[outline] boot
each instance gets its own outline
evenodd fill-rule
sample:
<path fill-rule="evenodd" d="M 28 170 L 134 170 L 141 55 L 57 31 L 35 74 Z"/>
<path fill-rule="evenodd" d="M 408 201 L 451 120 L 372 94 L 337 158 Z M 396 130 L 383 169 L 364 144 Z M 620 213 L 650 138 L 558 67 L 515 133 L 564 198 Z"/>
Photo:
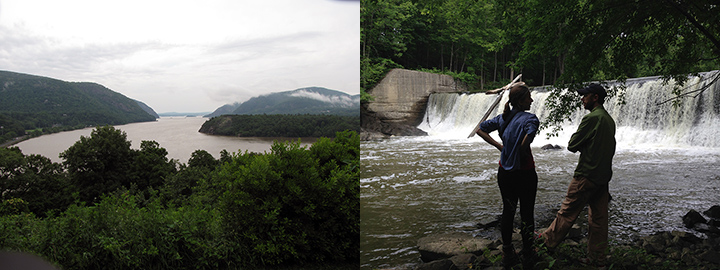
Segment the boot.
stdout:
<path fill-rule="evenodd" d="M 512 269 L 512 267 L 520 263 L 520 259 L 512 246 L 508 247 L 503 246 L 503 258 L 502 256 L 504 270 L 505 269 Z"/>
<path fill-rule="evenodd" d="M 540 259 L 536 252 L 534 247 L 530 248 L 524 249 L 521 252 L 521 258 L 522 262 L 523 270 L 529 270 L 534 269 L 535 265 L 540 261 Z"/>

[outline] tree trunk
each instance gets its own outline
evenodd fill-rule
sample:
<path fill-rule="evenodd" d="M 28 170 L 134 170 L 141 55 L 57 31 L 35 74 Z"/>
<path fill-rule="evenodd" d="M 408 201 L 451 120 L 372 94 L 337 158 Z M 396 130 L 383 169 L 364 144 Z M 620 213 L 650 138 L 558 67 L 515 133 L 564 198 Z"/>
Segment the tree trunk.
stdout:
<path fill-rule="evenodd" d="M 493 81 L 497 81 L 497 51 L 495 51 L 494 58 L 494 68 Z"/>
<path fill-rule="evenodd" d="M 450 58 L 449 69 L 452 73 L 453 69 L 454 52 L 454 42 L 452 44 L 451 42 Z"/>
<path fill-rule="evenodd" d="M 440 66 L 442 71 L 444 71 L 444 52 L 443 54 L 444 48 L 444 44 L 441 44 L 440 59 L 440 63 L 441 61 Z"/>
<path fill-rule="evenodd" d="M 467 48 L 466 48 L 464 56 L 461 67 L 460 66 L 459 72 L 463 72 L 468 57 L 469 51 L 468 53 L 469 49 Z"/>
<path fill-rule="evenodd" d="M 543 71 L 542 86 L 545 86 L 546 70 L 546 61 L 544 57 L 543 58 Z"/>
<path fill-rule="evenodd" d="M 480 60 L 481 58 L 480 65 L 480 89 L 483 90 L 484 90 L 484 67 L 483 62 L 484 64 L 484 51 L 481 55 Z"/>

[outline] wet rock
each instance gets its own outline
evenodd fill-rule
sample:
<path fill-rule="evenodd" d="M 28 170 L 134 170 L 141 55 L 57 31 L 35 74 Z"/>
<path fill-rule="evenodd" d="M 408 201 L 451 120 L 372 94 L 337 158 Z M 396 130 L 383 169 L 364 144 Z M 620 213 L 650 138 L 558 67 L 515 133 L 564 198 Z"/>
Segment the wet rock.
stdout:
<path fill-rule="evenodd" d="M 712 219 L 708 221 L 708 224 L 716 227 L 720 227 L 720 219 Z"/>
<path fill-rule="evenodd" d="M 707 261 L 716 264 L 720 264 L 720 252 L 715 251 L 711 250 L 706 250 L 698 256 L 701 260 Z"/>
<path fill-rule="evenodd" d="M 566 237 L 567 238 L 573 239 L 577 239 L 582 238 L 582 229 L 580 225 L 578 224 L 573 224 Z"/>
<path fill-rule="evenodd" d="M 703 223 L 698 223 L 693 226 L 693 228 L 694 230 L 705 233 L 709 233 L 720 234 L 720 230 L 718 227 Z"/>
<path fill-rule="evenodd" d="M 414 269 L 419 270 L 459 270 L 451 260 L 447 259 L 441 259 L 443 260 L 438 260 L 427 263 L 421 264 L 416 268 Z"/>
<path fill-rule="evenodd" d="M 691 233 L 679 231 L 671 231 L 670 234 L 668 238 L 672 236 L 672 239 L 678 238 L 682 240 L 691 244 L 698 244 L 702 242 L 702 239 Z"/>
<path fill-rule="evenodd" d="M 720 205 L 715 205 L 702 213 L 713 219 L 720 220 Z"/>
<path fill-rule="evenodd" d="M 492 217 L 479 220 L 476 224 L 476 227 L 483 229 L 487 229 L 495 227 L 498 227 L 500 223 L 500 216 L 495 216 L 497 217 Z"/>
<path fill-rule="evenodd" d="M 477 267 L 478 263 L 479 257 L 473 254 L 462 254 L 454 256 L 449 260 L 452 261 L 456 268 L 460 270 L 464 270 L 473 269 L 476 265 Z M 481 256 L 480 256 L 483 260 L 485 258 Z"/>
<path fill-rule="evenodd" d="M 707 220 L 698 212 L 694 210 L 690 210 L 687 214 L 682 217 L 683 222 L 686 227 L 689 228 L 693 228 L 694 225 L 698 223 L 707 223 Z"/>
<path fill-rule="evenodd" d="M 561 150 L 562 148 L 562 147 L 558 145 L 547 144 L 543 146 L 540 148 L 543 150 Z"/>
<path fill-rule="evenodd" d="M 485 249 L 491 249 L 495 248 L 495 242 L 491 240 L 480 238 L 474 238 L 473 236 L 463 233 L 447 233 L 449 234 L 435 235 L 424 237 L 418 240 L 418 248 L 420 252 L 421 258 L 424 262 L 427 262 L 449 258 L 460 254 L 469 253 L 477 255 L 481 255 Z"/>
<path fill-rule="evenodd" d="M 649 253 L 658 254 L 662 252 L 666 252 L 666 247 L 668 246 L 669 242 L 670 233 L 666 232 L 660 232 L 653 235 L 647 236 L 641 238 L 642 244 L 641 243 L 642 248 L 646 250 Z"/>

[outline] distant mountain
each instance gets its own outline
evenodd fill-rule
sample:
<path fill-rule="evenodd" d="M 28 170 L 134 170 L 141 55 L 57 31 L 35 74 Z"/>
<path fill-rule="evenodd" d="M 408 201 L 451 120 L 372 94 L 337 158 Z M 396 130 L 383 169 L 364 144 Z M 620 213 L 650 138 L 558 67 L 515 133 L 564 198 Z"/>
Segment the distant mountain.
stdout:
<path fill-rule="evenodd" d="M 141 108 L 142 109 L 149 114 L 156 118 L 157 118 L 161 117 L 150 107 L 144 103 L 140 101 L 136 100 L 135 100 Z"/>
<path fill-rule="evenodd" d="M 109 124 L 113 125 L 156 120 L 156 115 L 152 109 L 138 101 L 133 100 L 96 83 L 84 82 L 68 82 L 51 78 L 6 71 L 0 71 L 0 124 L 3 128 L 4 133 L 11 129 L 14 135 L 20 136 L 24 134 L 26 130 L 33 130 L 47 128 L 59 128 L 66 129 Z"/>
<path fill-rule="evenodd" d="M 159 113 L 159 116 L 164 117 L 196 117 L 206 115 L 210 113 L 211 112 L 190 112 L 186 113 L 182 112 L 165 112 L 163 113 Z"/>
<path fill-rule="evenodd" d="M 351 96 L 343 92 L 319 87 L 309 87 L 295 90 L 268 94 L 254 97 L 247 101 L 242 103 L 226 104 L 205 117 L 213 117 L 226 114 L 244 115 L 271 114 L 315 114 L 338 115 L 348 116 L 359 115 L 360 95 Z"/>

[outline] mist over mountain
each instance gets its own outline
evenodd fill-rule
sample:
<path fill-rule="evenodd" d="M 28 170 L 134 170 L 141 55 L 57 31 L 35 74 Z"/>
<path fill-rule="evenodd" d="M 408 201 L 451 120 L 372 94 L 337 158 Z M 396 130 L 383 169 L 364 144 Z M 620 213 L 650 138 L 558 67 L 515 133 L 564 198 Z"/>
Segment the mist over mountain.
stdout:
<path fill-rule="evenodd" d="M 254 97 L 247 101 L 240 103 L 235 103 L 223 105 L 210 114 L 204 117 L 212 117 L 229 114 L 239 115 L 276 114 L 319 114 L 348 116 L 359 115 L 360 94 L 352 96 L 343 92 L 319 87 L 308 87 L 294 90 L 274 93 Z"/>

